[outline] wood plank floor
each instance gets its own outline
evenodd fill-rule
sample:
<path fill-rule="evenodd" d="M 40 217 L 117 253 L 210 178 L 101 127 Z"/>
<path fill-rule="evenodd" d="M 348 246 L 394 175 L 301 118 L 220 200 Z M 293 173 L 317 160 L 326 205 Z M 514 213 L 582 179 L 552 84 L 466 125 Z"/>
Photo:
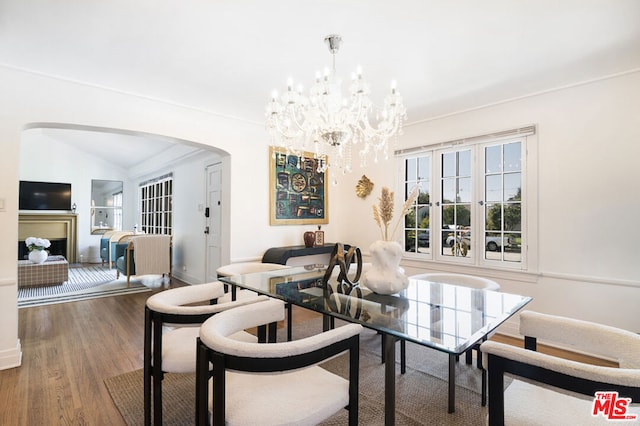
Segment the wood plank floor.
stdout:
<path fill-rule="evenodd" d="M 124 424 L 103 382 L 107 378 L 142 368 L 144 307 L 145 301 L 152 293 L 146 292 L 61 304 L 19 309 L 19 335 L 23 354 L 22 367 L 0 371 L 0 425 L 120 425 Z M 318 314 L 298 308 L 293 316 L 295 322 L 304 321 Z M 517 340 L 495 336 L 508 343 L 522 344 Z M 178 282 L 174 286 L 183 285 Z"/>

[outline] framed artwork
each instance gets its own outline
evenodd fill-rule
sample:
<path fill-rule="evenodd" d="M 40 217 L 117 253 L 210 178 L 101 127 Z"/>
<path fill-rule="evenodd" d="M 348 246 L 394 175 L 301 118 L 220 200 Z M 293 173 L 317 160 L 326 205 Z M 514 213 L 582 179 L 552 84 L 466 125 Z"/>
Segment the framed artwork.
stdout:
<path fill-rule="evenodd" d="M 324 184 L 327 180 L 327 172 L 318 172 L 318 159 L 314 158 L 312 153 L 304 152 L 302 157 L 286 153 L 286 149 L 271 146 L 270 150 L 269 187 L 270 213 L 270 225 L 328 224 L 328 186 Z"/>

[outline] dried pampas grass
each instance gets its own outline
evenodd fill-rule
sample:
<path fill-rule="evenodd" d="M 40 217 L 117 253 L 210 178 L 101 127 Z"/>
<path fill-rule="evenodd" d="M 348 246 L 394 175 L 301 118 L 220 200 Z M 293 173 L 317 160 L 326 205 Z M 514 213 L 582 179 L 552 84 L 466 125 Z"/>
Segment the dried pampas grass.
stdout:
<path fill-rule="evenodd" d="M 381 232 L 382 240 L 387 241 L 393 240 L 398 227 L 403 217 L 410 211 L 416 200 L 419 194 L 419 186 L 416 185 L 407 198 L 402 208 L 401 214 L 396 223 L 390 236 L 389 233 L 389 226 L 393 218 L 394 204 L 394 192 L 390 191 L 386 186 L 382 188 L 378 206 L 373 204 L 373 216 Z"/>

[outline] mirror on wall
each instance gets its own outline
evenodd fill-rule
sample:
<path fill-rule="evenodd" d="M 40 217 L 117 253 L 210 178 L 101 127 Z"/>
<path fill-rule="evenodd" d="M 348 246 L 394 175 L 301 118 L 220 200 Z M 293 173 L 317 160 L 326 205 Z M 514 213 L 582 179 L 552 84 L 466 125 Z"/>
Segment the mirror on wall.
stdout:
<path fill-rule="evenodd" d="M 92 180 L 91 191 L 91 234 L 103 234 L 108 231 L 117 230 L 122 230 L 122 221 L 123 181 L 101 180 Z"/>

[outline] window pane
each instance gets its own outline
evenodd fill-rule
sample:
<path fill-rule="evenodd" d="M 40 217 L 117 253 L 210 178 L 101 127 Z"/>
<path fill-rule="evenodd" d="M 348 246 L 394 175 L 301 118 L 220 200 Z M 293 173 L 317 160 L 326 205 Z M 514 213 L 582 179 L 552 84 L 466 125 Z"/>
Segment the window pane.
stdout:
<path fill-rule="evenodd" d="M 504 226 L 505 231 L 522 231 L 521 208 L 521 203 L 510 203 L 505 205 L 504 214 Z"/>
<path fill-rule="evenodd" d="M 431 165 L 430 157 L 420 157 L 418 160 L 418 180 L 424 181 L 426 180 L 430 180 L 430 163 Z"/>
<path fill-rule="evenodd" d="M 492 231 L 500 231 L 502 228 L 502 204 L 498 203 L 496 204 L 486 204 L 485 229 Z"/>
<path fill-rule="evenodd" d="M 430 216 L 430 207 L 427 205 L 418 205 L 418 210 L 417 218 L 418 216 L 418 221 L 415 225 L 419 228 L 429 228 Z"/>
<path fill-rule="evenodd" d="M 485 202 L 497 202 L 502 201 L 502 175 L 488 175 L 485 179 Z"/>
<path fill-rule="evenodd" d="M 467 203 L 471 202 L 472 196 L 471 182 L 471 178 L 459 178 L 457 184 L 458 182 L 458 189 L 456 199 L 457 202 Z"/>
<path fill-rule="evenodd" d="M 455 230 L 451 230 L 447 234 L 442 249 L 442 256 L 461 257 L 470 257 L 473 245 L 472 238 L 472 232 L 468 229 L 459 229 Z"/>
<path fill-rule="evenodd" d="M 501 233 L 497 232 L 487 232 L 485 236 L 485 244 L 487 252 L 496 252 L 501 251 L 503 247 L 503 243 Z"/>
<path fill-rule="evenodd" d="M 471 207 L 468 203 L 464 205 L 456 205 L 456 225 L 460 227 L 469 227 L 471 223 Z"/>
<path fill-rule="evenodd" d="M 442 205 L 441 213 L 442 221 L 444 230 L 455 229 L 455 205 L 446 205 Z"/>
<path fill-rule="evenodd" d="M 405 215 L 405 228 L 415 228 L 416 226 L 416 209 L 414 206 L 409 213 Z"/>
<path fill-rule="evenodd" d="M 456 166 L 456 153 L 454 152 L 452 153 L 446 153 L 442 155 L 442 177 L 444 178 L 456 176 L 457 167 Z"/>
<path fill-rule="evenodd" d="M 417 247 L 418 245 L 417 251 L 420 252 L 424 253 L 429 252 L 428 248 L 430 247 L 430 230 L 428 229 L 418 229 L 417 236 Z"/>
<path fill-rule="evenodd" d="M 490 146 L 485 149 L 485 171 L 488 175 L 488 173 L 496 173 L 502 171 L 501 144 L 496 146 Z"/>
<path fill-rule="evenodd" d="M 504 175 L 504 201 L 519 201 L 521 198 L 521 173 L 510 173 Z"/>
<path fill-rule="evenodd" d="M 521 142 L 515 142 L 515 143 L 504 144 L 504 172 L 517 171 L 521 171 Z"/>
<path fill-rule="evenodd" d="M 442 179 L 442 203 L 451 203 L 455 201 L 457 197 L 456 196 L 456 185 L 457 179 L 453 178 Z"/>
<path fill-rule="evenodd" d="M 419 204 L 430 204 L 430 196 L 428 187 L 426 190 L 423 186 L 421 186 L 417 202 Z"/>
<path fill-rule="evenodd" d="M 417 251 L 416 244 L 416 231 L 414 230 L 405 230 L 404 240 L 405 242 L 405 251 L 410 252 L 415 252 Z"/>
<path fill-rule="evenodd" d="M 417 180 L 417 170 L 416 166 L 417 160 L 418 159 L 412 158 L 405 160 L 405 180 L 408 181 L 413 181 Z"/>
<path fill-rule="evenodd" d="M 471 150 L 466 150 L 464 151 L 458 151 L 458 176 L 471 176 Z"/>

